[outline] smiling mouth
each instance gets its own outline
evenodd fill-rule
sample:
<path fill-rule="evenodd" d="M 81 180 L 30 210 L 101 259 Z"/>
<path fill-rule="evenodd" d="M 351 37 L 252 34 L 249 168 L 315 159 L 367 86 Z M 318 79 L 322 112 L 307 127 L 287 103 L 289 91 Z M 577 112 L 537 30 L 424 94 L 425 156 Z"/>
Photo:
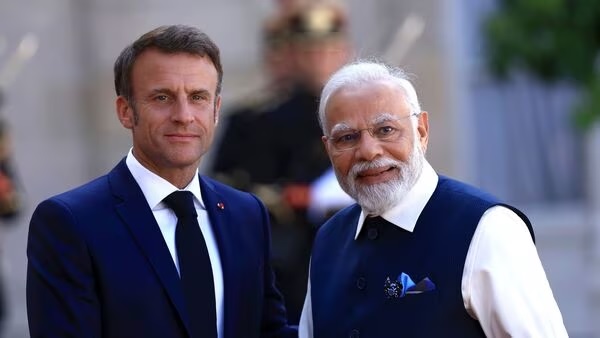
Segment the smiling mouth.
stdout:
<path fill-rule="evenodd" d="M 378 168 L 370 169 L 363 171 L 359 172 L 357 176 L 359 178 L 364 178 L 375 177 L 389 172 L 396 169 L 395 165 L 390 167 Z"/>

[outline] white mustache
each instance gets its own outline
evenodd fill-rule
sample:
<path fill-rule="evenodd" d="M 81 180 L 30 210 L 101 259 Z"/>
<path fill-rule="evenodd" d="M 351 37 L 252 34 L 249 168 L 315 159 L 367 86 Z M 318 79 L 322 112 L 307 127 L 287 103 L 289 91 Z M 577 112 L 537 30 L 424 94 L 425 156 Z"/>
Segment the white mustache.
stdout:
<path fill-rule="evenodd" d="M 357 163 L 353 165 L 349 173 L 351 178 L 356 178 L 360 172 L 368 170 L 381 168 L 386 167 L 395 167 L 397 168 L 402 166 L 402 162 L 386 157 L 381 157 L 383 158 L 378 158 L 372 161 L 366 161 Z"/>

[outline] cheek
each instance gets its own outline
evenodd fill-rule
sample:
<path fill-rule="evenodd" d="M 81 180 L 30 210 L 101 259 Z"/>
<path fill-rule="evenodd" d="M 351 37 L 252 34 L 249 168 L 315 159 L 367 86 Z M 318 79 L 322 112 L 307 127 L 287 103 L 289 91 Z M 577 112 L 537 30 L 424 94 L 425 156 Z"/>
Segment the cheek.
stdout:
<path fill-rule="evenodd" d="M 206 136 L 211 137 L 213 136 L 217 127 L 217 123 L 215 120 L 215 116 L 211 113 L 209 114 L 203 115 L 198 121 L 198 125 L 203 131 Z"/>
<path fill-rule="evenodd" d="M 411 153 L 412 153 L 413 145 L 412 143 L 408 144 L 402 144 L 402 146 L 398 146 L 389 150 L 388 153 L 395 159 L 405 163 L 407 162 L 409 158 Z"/>
<path fill-rule="evenodd" d="M 342 154 L 332 155 L 331 158 L 332 164 L 336 171 L 344 175 L 347 175 L 351 168 L 353 164 L 353 162 L 352 157 L 350 153 L 340 153 Z"/>

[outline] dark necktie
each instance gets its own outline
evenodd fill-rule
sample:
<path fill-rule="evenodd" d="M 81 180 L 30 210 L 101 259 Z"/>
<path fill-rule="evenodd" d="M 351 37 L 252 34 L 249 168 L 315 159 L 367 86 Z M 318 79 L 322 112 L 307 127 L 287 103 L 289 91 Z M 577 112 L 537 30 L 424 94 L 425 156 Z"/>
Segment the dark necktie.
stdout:
<path fill-rule="evenodd" d="M 213 276 L 208 252 L 205 241 L 199 226 L 193 200 L 193 194 L 188 191 L 175 191 L 163 200 L 175 213 L 177 217 L 175 240 L 179 265 L 180 278 L 186 306 L 188 312 L 191 331 L 194 338 L 217 337 L 215 300 Z"/>

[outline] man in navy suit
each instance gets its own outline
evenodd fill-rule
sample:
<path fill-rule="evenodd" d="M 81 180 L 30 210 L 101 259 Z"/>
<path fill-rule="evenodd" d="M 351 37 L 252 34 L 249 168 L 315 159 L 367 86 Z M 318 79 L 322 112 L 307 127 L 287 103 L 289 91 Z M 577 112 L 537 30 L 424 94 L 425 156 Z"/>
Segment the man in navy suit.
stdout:
<path fill-rule="evenodd" d="M 270 261 L 270 240 L 268 216 L 264 206 L 254 195 L 241 192 L 198 174 L 200 160 L 210 147 L 218 120 L 221 101 L 222 68 L 218 48 L 209 37 L 196 28 L 178 25 L 160 27 L 145 34 L 122 51 L 115 64 L 116 110 L 120 123 L 132 132 L 133 146 L 126 157 L 109 173 L 82 186 L 43 201 L 36 209 L 31 219 L 28 242 L 27 305 L 31 337 L 145 337 L 220 337 L 292 337 L 296 332 L 287 326 L 281 296 L 275 287 Z M 208 282 L 211 301 L 201 305 L 201 315 L 192 315 L 190 298 L 180 278 L 183 255 L 179 252 L 178 217 L 162 199 L 178 191 L 185 191 L 195 209 L 203 240 L 193 244 L 207 252 L 208 271 L 201 277 Z M 205 319 L 204 313 L 213 315 L 214 321 L 209 321 L 210 330 L 198 332 L 196 324 Z M 191 290 L 199 293 L 207 289 L 203 281 Z"/>
<path fill-rule="evenodd" d="M 323 140 L 341 187 L 358 202 L 339 212 L 320 228 L 313 247 L 308 290 L 300 324 L 300 337 L 330 338 L 339 337 L 567 337 L 563 321 L 535 247 L 530 222 L 523 213 L 476 188 L 436 173 L 425 158 L 429 134 L 428 113 L 421 110 L 415 89 L 401 70 L 374 62 L 358 62 L 344 67 L 333 75 L 322 91 L 319 109 L 319 118 L 324 135 Z"/>

